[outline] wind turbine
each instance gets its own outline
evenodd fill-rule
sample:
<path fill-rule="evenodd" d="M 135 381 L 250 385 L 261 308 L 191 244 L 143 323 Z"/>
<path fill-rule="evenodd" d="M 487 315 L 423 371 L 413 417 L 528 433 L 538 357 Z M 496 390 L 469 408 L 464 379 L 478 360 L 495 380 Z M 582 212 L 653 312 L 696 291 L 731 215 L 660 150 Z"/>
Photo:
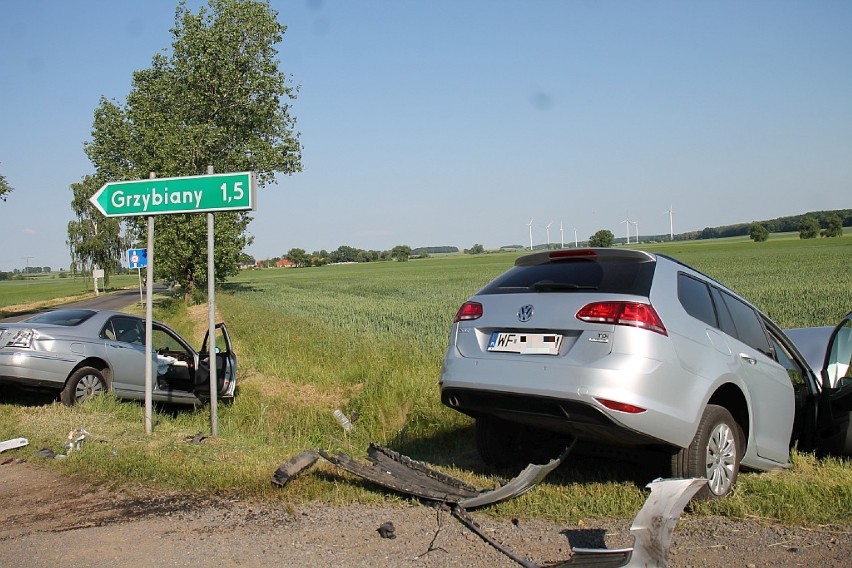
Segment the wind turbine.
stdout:
<path fill-rule="evenodd" d="M 552 221 L 546 225 L 547 241 L 547 247 L 549 251 L 551 247 L 550 235 L 549 230 L 551 226 L 554 222 Z"/>
<path fill-rule="evenodd" d="M 636 235 L 636 244 L 640 243 L 639 242 L 639 236 L 638 221 L 631 221 L 630 224 L 631 222 L 634 226 Z"/>
<path fill-rule="evenodd" d="M 565 249 L 564 242 L 564 231 L 562 222 L 560 222 L 560 228 L 561 244 L 561 248 Z"/>
<path fill-rule="evenodd" d="M 664 212 L 668 214 L 670 222 L 670 240 L 674 241 L 673 240 L 673 207 L 670 203 L 670 206 L 667 211 Z"/>
<path fill-rule="evenodd" d="M 577 231 L 576 227 L 574 227 L 574 234 L 575 244 L 575 248 L 578 248 Z"/>
<path fill-rule="evenodd" d="M 627 219 L 626 219 L 621 222 L 626 224 L 626 231 L 627 237 L 626 244 L 630 245 L 630 223 L 632 222 Z"/>
<path fill-rule="evenodd" d="M 529 231 L 530 249 L 531 250 L 533 250 L 532 229 L 532 227 L 533 219 L 531 218 L 528 224 Z"/>

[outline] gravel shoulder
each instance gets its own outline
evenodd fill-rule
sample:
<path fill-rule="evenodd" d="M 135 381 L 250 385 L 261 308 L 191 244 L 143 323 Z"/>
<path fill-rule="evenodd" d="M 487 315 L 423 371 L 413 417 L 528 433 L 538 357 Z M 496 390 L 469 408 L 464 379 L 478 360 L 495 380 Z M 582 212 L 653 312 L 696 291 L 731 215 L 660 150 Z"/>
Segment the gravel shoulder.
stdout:
<path fill-rule="evenodd" d="M 349 567 L 424 566 L 514 567 L 518 566 L 452 517 L 449 511 L 423 504 L 331 507 L 311 504 L 288 509 L 279 505 L 154 492 L 149 489 L 92 485 L 18 459 L 0 459 L 0 566 L 209 566 L 213 561 L 222 566 L 345 566 Z M 792 527 L 758 521 L 745 521 L 684 515 L 678 524 L 670 557 L 671 567 L 846 566 L 852 557 L 852 527 Z M 631 545 L 628 529 L 632 519 L 603 519 L 576 526 L 540 521 L 504 521 L 476 511 L 472 514 L 485 533 L 518 554 L 544 567 L 569 558 L 571 545 L 621 547 Z M 377 529 L 382 523 L 393 522 L 396 539 L 382 538 Z"/>

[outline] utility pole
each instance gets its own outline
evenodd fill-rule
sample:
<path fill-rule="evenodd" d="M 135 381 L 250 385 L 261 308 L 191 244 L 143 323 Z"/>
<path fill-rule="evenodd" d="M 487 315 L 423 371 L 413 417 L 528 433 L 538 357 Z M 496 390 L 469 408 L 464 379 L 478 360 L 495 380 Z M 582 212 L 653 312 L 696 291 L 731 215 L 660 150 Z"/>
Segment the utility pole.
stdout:
<path fill-rule="evenodd" d="M 25 259 L 26 263 L 25 274 L 25 280 L 29 280 L 29 261 L 35 257 L 31 256 L 23 256 L 25 257 L 21 257 L 21 259 Z"/>

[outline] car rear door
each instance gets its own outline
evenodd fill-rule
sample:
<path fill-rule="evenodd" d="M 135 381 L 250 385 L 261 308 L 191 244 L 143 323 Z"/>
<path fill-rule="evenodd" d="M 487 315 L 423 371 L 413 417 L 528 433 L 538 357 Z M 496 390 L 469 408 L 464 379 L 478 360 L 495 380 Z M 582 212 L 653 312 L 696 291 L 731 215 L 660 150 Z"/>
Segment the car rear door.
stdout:
<path fill-rule="evenodd" d="M 817 438 L 818 450 L 823 454 L 852 455 L 852 313 L 849 313 L 835 328 L 830 337 L 821 371 L 822 388 L 817 421 Z"/>
<path fill-rule="evenodd" d="M 743 377 L 748 387 L 752 407 L 754 443 L 759 456 L 780 463 L 787 463 L 789 456 L 789 446 L 795 418 L 795 398 L 792 384 L 786 369 L 773 359 L 768 336 L 757 312 L 749 305 L 725 291 L 712 286 L 712 295 L 715 303 L 721 329 L 730 337 L 739 376 Z"/>
<path fill-rule="evenodd" d="M 145 354 L 144 323 L 137 318 L 122 316 L 117 316 L 110 319 L 101 332 L 101 337 L 105 340 L 106 351 L 112 371 L 112 387 L 120 397 L 137 399 L 144 398 L 145 376 Z M 152 374 L 156 374 L 156 363 Z"/>

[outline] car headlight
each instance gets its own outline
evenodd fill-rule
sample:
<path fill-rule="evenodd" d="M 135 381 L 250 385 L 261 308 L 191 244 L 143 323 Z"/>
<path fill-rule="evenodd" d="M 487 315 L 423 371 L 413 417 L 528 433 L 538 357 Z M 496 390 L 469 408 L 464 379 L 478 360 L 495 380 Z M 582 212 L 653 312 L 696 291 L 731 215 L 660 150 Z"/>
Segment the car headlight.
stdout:
<path fill-rule="evenodd" d="M 8 347 L 31 348 L 34 340 L 38 338 L 38 332 L 32 329 L 24 329 L 20 330 L 17 330 L 11 338 L 5 345 Z"/>

